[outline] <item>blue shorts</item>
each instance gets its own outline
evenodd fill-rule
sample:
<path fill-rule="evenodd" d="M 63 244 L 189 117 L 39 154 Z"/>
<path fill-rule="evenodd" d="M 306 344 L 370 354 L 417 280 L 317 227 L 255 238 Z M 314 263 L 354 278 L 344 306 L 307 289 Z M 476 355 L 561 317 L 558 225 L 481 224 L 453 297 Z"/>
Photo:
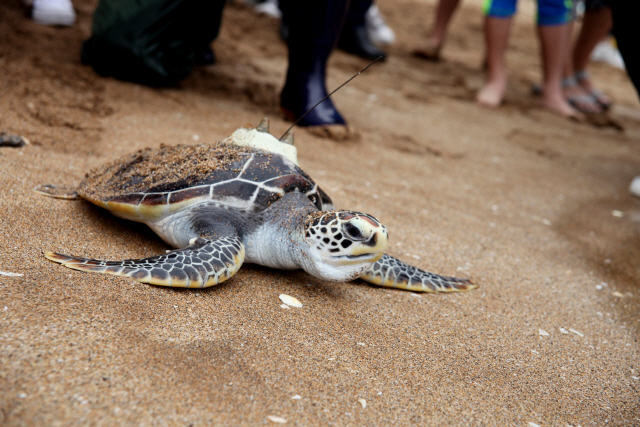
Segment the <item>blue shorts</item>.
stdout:
<path fill-rule="evenodd" d="M 537 0 L 538 7 L 537 24 L 543 26 L 564 24 L 570 22 L 573 17 L 573 0 Z M 484 7 L 484 14 L 489 17 L 508 18 L 514 15 L 516 11 L 516 4 L 517 0 L 485 0 Z"/>

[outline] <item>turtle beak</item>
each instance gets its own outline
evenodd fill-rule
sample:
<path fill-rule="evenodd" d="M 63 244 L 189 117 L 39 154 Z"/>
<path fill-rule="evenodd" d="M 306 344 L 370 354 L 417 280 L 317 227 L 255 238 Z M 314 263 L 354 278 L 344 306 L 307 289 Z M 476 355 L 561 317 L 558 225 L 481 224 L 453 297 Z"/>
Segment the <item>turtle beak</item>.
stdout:
<path fill-rule="evenodd" d="M 348 249 L 349 254 L 345 256 L 341 257 L 340 264 L 352 264 L 366 262 L 374 262 L 380 259 L 388 245 L 388 234 L 386 228 L 380 223 L 372 217 L 358 215 L 345 221 L 342 226 L 343 234 L 353 242 Z"/>

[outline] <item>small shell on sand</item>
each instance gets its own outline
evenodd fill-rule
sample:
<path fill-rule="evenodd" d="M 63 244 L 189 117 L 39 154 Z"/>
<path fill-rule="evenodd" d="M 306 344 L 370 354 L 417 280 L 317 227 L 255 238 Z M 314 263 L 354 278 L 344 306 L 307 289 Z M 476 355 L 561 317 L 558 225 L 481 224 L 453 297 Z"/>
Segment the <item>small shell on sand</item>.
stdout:
<path fill-rule="evenodd" d="M 290 399 L 297 400 L 298 400 L 302 398 L 300 395 L 295 395 Z"/>
<path fill-rule="evenodd" d="M 549 336 L 549 333 L 542 329 L 539 329 L 539 335 L 544 336 Z"/>
<path fill-rule="evenodd" d="M 268 418 L 267 419 L 275 423 L 282 424 L 284 424 L 288 421 L 282 417 L 270 415 L 266 417 Z"/>
<path fill-rule="evenodd" d="M 559 328 L 559 331 L 564 334 L 568 334 L 570 332 L 568 331 L 567 330 L 563 328 Z"/>
<path fill-rule="evenodd" d="M 581 337 L 584 337 L 584 335 L 580 332 L 570 328 L 569 331 Z"/>
<path fill-rule="evenodd" d="M 297 299 L 288 295 L 284 294 L 279 295 L 279 297 L 282 302 L 287 305 L 290 306 L 299 308 L 302 307 L 302 303 Z"/>
<path fill-rule="evenodd" d="M 281 304 L 280 307 L 284 309 L 290 309 L 290 307 L 285 304 Z"/>
<path fill-rule="evenodd" d="M 359 401 L 358 402 L 362 405 L 363 409 L 366 408 L 367 404 L 366 400 L 361 398 L 357 400 Z"/>
<path fill-rule="evenodd" d="M 0 275 L 8 276 L 13 277 L 23 276 L 23 274 L 17 273 L 13 273 L 0 271 Z"/>
<path fill-rule="evenodd" d="M 612 295 L 617 297 L 620 298 L 624 297 L 625 296 L 621 293 L 616 291 L 617 292 L 612 292 Z"/>

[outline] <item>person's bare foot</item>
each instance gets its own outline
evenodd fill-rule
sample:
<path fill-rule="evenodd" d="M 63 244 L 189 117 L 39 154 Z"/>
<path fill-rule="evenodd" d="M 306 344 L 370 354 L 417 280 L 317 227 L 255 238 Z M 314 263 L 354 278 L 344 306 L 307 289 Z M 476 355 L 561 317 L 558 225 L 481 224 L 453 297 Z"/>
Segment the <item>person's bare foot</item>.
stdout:
<path fill-rule="evenodd" d="M 581 113 L 571 106 L 561 93 L 553 93 L 543 93 L 543 98 L 542 103 L 545 108 L 561 115 L 565 117 L 583 121 L 584 117 Z"/>
<path fill-rule="evenodd" d="M 492 108 L 496 108 L 502 103 L 506 89 L 506 79 L 502 78 L 498 78 L 487 81 L 485 84 L 479 91 L 475 100 L 481 105 Z"/>

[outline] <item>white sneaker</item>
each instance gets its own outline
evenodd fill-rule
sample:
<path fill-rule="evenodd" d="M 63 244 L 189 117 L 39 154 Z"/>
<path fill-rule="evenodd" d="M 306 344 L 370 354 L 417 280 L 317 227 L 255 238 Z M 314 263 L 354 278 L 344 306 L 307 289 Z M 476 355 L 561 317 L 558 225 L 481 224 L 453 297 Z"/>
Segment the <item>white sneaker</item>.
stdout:
<path fill-rule="evenodd" d="M 591 60 L 598 62 L 602 62 L 617 68 L 625 69 L 624 61 L 618 49 L 612 44 L 610 40 L 606 40 L 598 43 L 591 53 Z"/>
<path fill-rule="evenodd" d="M 396 38 L 394 31 L 386 24 L 379 11 L 378 7 L 374 4 L 368 10 L 365 16 L 365 24 L 369 38 L 374 44 L 381 45 L 390 45 L 394 43 Z"/>
<path fill-rule="evenodd" d="M 75 23 L 76 15 L 70 0 L 33 0 L 32 18 L 38 23 L 46 25 L 55 25 L 70 26 Z"/>
<path fill-rule="evenodd" d="M 265 2 L 259 3 L 254 6 L 254 10 L 257 14 L 261 15 L 265 15 L 276 18 L 281 18 L 282 14 L 279 8 L 278 4 L 278 0 L 266 0 Z"/>

